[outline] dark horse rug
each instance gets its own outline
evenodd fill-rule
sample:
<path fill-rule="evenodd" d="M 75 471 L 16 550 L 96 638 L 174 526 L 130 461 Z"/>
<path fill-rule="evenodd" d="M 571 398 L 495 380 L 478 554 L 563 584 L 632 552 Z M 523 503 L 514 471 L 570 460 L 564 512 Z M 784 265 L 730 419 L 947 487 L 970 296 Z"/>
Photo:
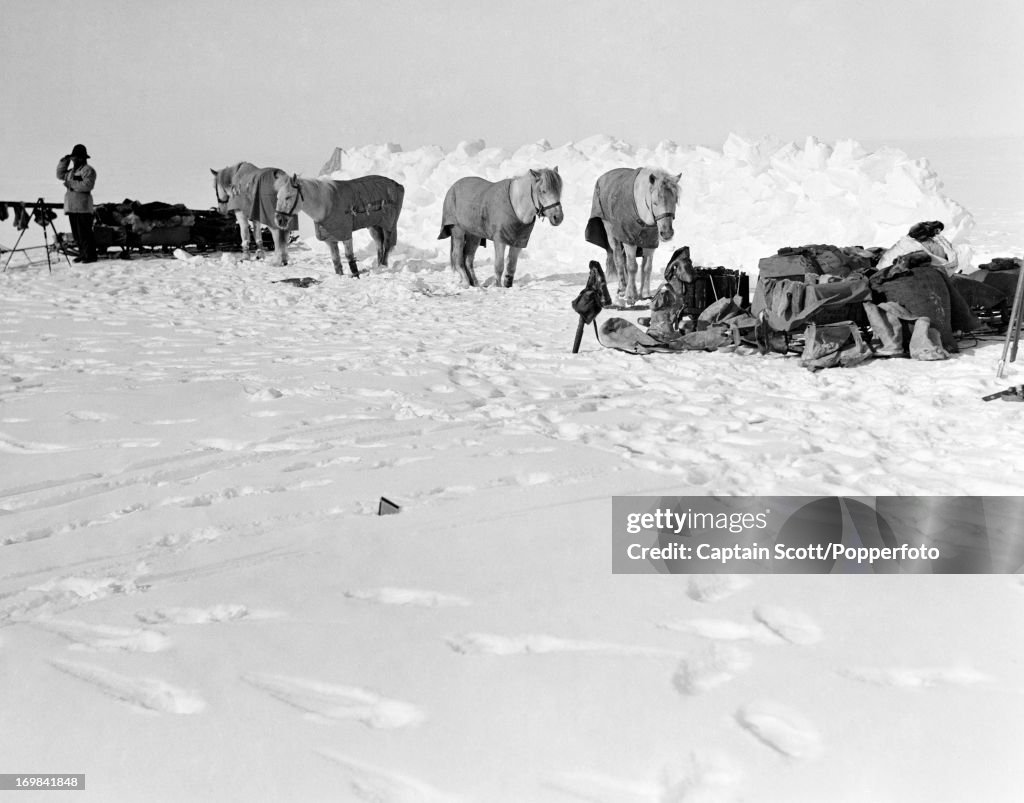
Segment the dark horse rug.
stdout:
<path fill-rule="evenodd" d="M 276 217 L 276 203 L 277 195 L 274 184 L 279 171 L 275 168 L 241 167 L 235 177 L 235 185 L 238 189 L 229 202 L 228 209 L 243 211 L 250 221 L 277 228 Z M 298 231 L 298 220 L 294 216 L 289 223 L 287 230 Z"/>
<path fill-rule="evenodd" d="M 478 177 L 467 177 L 454 182 L 444 199 L 441 228 L 438 239 L 450 238 L 454 226 L 460 228 L 470 236 L 481 239 L 481 245 L 485 245 L 487 240 L 499 240 L 513 247 L 525 248 L 528 244 L 536 219 L 525 225 L 520 221 L 513 208 L 510 195 L 512 179 L 506 179 L 493 183 Z"/>
<path fill-rule="evenodd" d="M 321 240 L 334 239 L 340 241 L 350 240 L 354 230 L 376 227 L 383 229 L 389 240 L 394 238 L 404 199 L 404 186 L 391 179 L 376 174 L 349 180 L 335 180 L 330 182 L 331 186 L 328 196 L 328 207 L 324 218 L 316 222 L 316 237 Z"/>
<path fill-rule="evenodd" d="M 639 216 L 634 197 L 634 183 L 642 168 L 616 168 L 600 176 L 595 185 L 590 218 L 585 229 L 585 239 L 607 251 L 611 250 L 604 224 L 610 224 L 613 236 L 621 242 L 637 246 L 640 250 L 657 248 L 660 243 L 657 224 L 646 224 Z"/>

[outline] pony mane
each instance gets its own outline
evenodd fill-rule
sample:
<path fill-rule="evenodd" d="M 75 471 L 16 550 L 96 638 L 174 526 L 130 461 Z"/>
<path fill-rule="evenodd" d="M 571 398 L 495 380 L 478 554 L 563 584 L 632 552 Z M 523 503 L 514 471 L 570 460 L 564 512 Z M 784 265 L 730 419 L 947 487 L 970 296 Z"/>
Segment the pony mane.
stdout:
<path fill-rule="evenodd" d="M 275 191 L 279 190 L 283 187 L 285 182 L 291 183 L 293 175 L 282 169 L 278 168 L 273 168 L 274 186 Z M 294 177 L 301 179 L 302 177 L 297 175 Z"/>
<path fill-rule="evenodd" d="M 227 190 L 234 182 L 235 177 L 240 169 L 245 166 L 249 166 L 255 168 L 256 166 L 247 161 L 242 161 L 225 167 L 217 171 L 216 179 L 219 185 Z"/>
<path fill-rule="evenodd" d="M 284 187 L 286 181 L 289 185 L 294 181 L 301 183 L 305 183 L 314 185 L 318 188 L 326 191 L 330 189 L 334 180 L 326 177 L 310 178 L 297 174 L 290 174 L 283 170 L 277 169 L 275 173 L 274 190 L 278 191 Z"/>
<path fill-rule="evenodd" d="M 563 185 L 561 175 L 549 168 L 540 168 L 533 171 L 527 171 L 527 174 L 533 172 L 537 172 L 541 185 L 542 191 L 550 191 L 558 193 L 560 196 Z"/>
<path fill-rule="evenodd" d="M 329 178 L 309 178 L 296 174 L 290 174 L 280 169 L 275 175 L 274 188 L 276 195 L 286 190 L 290 191 L 296 181 L 300 197 L 304 198 L 306 203 L 316 203 L 325 204 L 329 207 L 334 187 L 334 180 Z"/>
<path fill-rule="evenodd" d="M 668 173 L 668 171 L 658 168 L 650 168 L 651 175 L 655 178 L 653 189 L 653 194 L 661 194 L 667 203 L 674 205 L 678 204 L 679 196 L 679 186 L 677 177 Z"/>

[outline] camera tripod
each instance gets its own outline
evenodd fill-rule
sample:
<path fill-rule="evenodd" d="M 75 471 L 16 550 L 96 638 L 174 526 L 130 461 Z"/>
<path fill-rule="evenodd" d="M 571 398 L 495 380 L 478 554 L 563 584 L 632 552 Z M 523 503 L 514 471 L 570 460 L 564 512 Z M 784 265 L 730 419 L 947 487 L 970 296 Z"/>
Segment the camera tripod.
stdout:
<path fill-rule="evenodd" d="M 45 248 L 47 259 L 48 269 L 52 274 L 52 265 L 50 254 L 49 232 L 52 231 L 54 235 L 54 245 L 59 248 L 66 260 L 70 269 L 71 263 L 66 250 L 54 226 L 53 221 L 48 214 L 48 210 L 55 205 L 47 204 L 41 196 L 35 203 L 18 203 L 23 208 L 35 208 L 32 217 L 43 229 Z M 27 224 L 20 231 L 16 242 L 4 265 L 3 272 L 7 271 L 11 260 L 28 228 Z"/>
<path fill-rule="evenodd" d="M 1022 324 L 1022 305 L 1024 305 L 1024 267 L 1019 272 L 1010 318 L 1001 358 L 998 364 L 996 378 L 1003 378 L 1007 361 L 1007 353 L 1011 354 L 1008 361 L 1013 363 L 1016 359 Z"/>

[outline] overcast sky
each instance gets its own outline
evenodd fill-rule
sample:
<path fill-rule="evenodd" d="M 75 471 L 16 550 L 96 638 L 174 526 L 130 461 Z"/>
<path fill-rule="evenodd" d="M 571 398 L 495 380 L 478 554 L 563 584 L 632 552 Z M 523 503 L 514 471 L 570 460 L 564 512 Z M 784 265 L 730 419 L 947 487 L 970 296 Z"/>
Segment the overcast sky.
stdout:
<path fill-rule="evenodd" d="M 720 146 L 729 131 L 754 136 L 878 139 L 1024 134 L 1022 46 L 1024 42 L 1024 4 L 1017 0 L 621 0 L 593 2 L 453 0 L 242 2 L 182 0 L 162 4 L 124 0 L 0 0 L 0 115 L 0 195 L 31 193 L 38 184 L 54 197 L 53 167 L 76 142 L 86 143 L 108 192 L 153 200 L 161 176 L 194 174 L 206 200 L 206 170 L 244 159 L 310 173 L 338 146 L 392 141 L 409 148 L 483 137 L 491 145 L 515 146 L 547 137 L 554 145 L 604 132 L 641 145 L 665 140 Z"/>

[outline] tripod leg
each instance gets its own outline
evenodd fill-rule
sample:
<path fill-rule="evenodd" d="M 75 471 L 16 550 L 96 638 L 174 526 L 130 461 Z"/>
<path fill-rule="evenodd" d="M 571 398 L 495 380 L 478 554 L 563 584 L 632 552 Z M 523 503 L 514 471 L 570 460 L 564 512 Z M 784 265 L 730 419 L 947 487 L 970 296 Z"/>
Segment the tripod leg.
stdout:
<path fill-rule="evenodd" d="M 4 266 L 3 272 L 6 272 L 8 268 L 10 262 L 19 245 L 24 234 L 27 229 L 23 229 L 19 234 L 14 246 L 8 257 L 7 261 Z"/>
<path fill-rule="evenodd" d="M 55 237 L 55 244 L 57 244 L 62 254 L 64 255 L 69 268 L 72 267 L 70 259 L 64 246 L 59 237 L 52 220 L 49 223 L 50 228 L 53 232 Z"/>
<path fill-rule="evenodd" d="M 1022 324 L 1022 316 L 1024 316 L 1024 293 L 1019 293 L 1016 308 L 1016 322 L 1013 328 L 1013 338 L 1011 348 L 1009 362 L 1015 362 L 1016 360 Z M 1022 271 L 1022 278 L 1024 278 L 1024 271 Z"/>
<path fill-rule="evenodd" d="M 997 378 L 1003 377 L 1007 360 L 1007 353 L 1012 345 L 1011 362 L 1015 361 L 1020 335 L 1022 307 L 1024 300 L 1024 269 L 1022 269 L 1018 276 L 1010 318 L 1010 323 L 1007 330 L 1002 355 L 997 368 Z"/>
<path fill-rule="evenodd" d="M 52 264 L 50 254 L 48 238 L 48 230 L 44 225 L 43 229 L 44 237 L 44 245 L 45 251 L 47 258 L 48 267 L 48 271 L 52 274 Z"/>

